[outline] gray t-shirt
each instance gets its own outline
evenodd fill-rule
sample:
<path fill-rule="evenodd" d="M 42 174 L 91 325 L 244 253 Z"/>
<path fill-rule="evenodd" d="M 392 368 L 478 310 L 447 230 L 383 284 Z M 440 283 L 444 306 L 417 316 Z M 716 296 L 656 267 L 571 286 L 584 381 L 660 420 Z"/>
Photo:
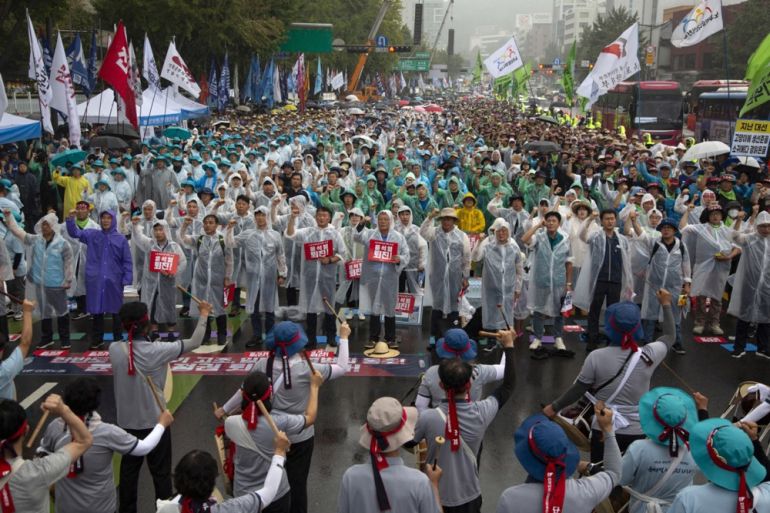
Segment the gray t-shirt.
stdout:
<path fill-rule="evenodd" d="M 262 510 L 262 503 L 258 493 L 249 493 L 243 496 L 226 500 L 225 502 L 211 506 L 210 513 L 260 513 Z M 181 512 L 181 506 L 179 503 L 182 497 L 178 496 L 170 501 L 159 501 L 159 505 L 156 513 L 177 513 Z"/>
<path fill-rule="evenodd" d="M 153 381 L 162 401 L 168 363 L 180 357 L 183 351 L 183 341 L 165 342 L 155 342 L 134 339 L 133 344 L 136 371 L 134 375 L 129 375 L 127 370 L 128 362 L 128 342 L 113 342 L 109 347 L 110 358 L 113 374 L 115 400 L 117 408 L 117 424 L 124 429 L 151 429 L 156 425 L 160 412 L 144 376 L 149 376 Z"/>
<path fill-rule="evenodd" d="M 668 446 L 658 444 L 649 439 L 634 441 L 626 451 L 623 457 L 621 485 L 626 485 L 643 494 L 657 485 L 663 478 L 667 472 L 674 458 L 670 457 Z M 686 451 L 676 469 L 654 493 L 654 497 L 670 502 L 674 499 L 678 492 L 692 484 L 697 467 L 689 451 L 683 444 L 679 450 Z M 646 509 L 646 504 L 632 497 L 629 509 L 629 513 L 644 513 Z M 668 506 L 662 505 L 663 512 L 667 512 Z"/>
<path fill-rule="evenodd" d="M 448 403 L 443 402 L 436 408 L 423 411 L 420 415 L 415 430 L 415 441 L 426 440 L 428 445 L 427 461 L 433 461 L 438 457 L 438 464 L 443 470 L 442 479 L 438 482 L 442 506 L 458 506 L 474 500 L 481 494 L 481 490 L 476 462 L 472 460 L 467 450 L 462 447 L 462 443 L 466 443 L 476 460 L 487 427 L 493 420 L 499 409 L 497 397 L 491 396 L 484 400 L 468 402 L 457 400 L 457 415 L 462 440 L 460 449 L 453 453 L 448 442 L 440 446 L 435 443 L 435 436 L 445 436 L 445 418 L 438 412 L 439 408 L 447 417 L 448 413 Z"/>
<path fill-rule="evenodd" d="M 235 473 L 233 487 L 233 495 L 237 497 L 262 488 L 270 468 L 274 449 L 274 435 L 267 421 L 259 416 L 256 429 L 249 432 L 259 452 L 255 452 L 239 444 L 237 445 L 234 458 Z M 305 415 L 287 415 L 273 410 L 271 414 L 279 430 L 285 432 L 287 436 L 299 434 L 305 426 Z M 225 431 L 232 440 L 235 423 L 245 424 L 246 421 L 239 416 L 229 416 L 225 422 Z M 289 485 L 285 470 L 282 473 L 281 482 L 275 497 L 280 498 L 289 492 Z"/>
<path fill-rule="evenodd" d="M 391 508 L 389 511 L 393 513 L 439 513 L 440 509 L 435 497 L 428 477 L 417 469 L 405 466 L 402 458 L 387 458 L 389 466 L 380 472 Z M 373 473 L 371 462 L 352 466 L 343 475 L 338 497 L 337 513 L 381 513 L 378 505 Z"/>
<path fill-rule="evenodd" d="M 305 360 L 300 355 L 296 354 L 289 358 L 292 389 L 287 389 L 283 376 L 282 359 L 276 355 L 273 365 L 272 377 L 273 389 L 272 406 L 274 410 L 294 415 L 304 415 L 309 396 L 311 372 Z M 297 433 L 287 433 L 292 444 L 308 440 L 314 436 L 314 427 L 310 426 Z M 317 363 L 313 366 L 323 377 L 325 381 L 331 378 L 331 365 Z M 255 369 L 266 373 L 267 358 L 256 362 Z M 268 454 L 272 454 L 271 448 Z"/>
<path fill-rule="evenodd" d="M 55 487 L 56 498 L 54 510 L 58 513 L 79 513 L 87 511 L 91 513 L 106 513 L 116 511 L 116 495 L 112 464 L 114 452 L 124 455 L 130 453 L 138 443 L 138 439 L 118 426 L 96 420 L 93 424 L 89 423 L 89 429 L 93 438 L 93 443 L 83 456 L 83 472 L 74 477 L 60 480 Z M 53 453 L 71 442 L 71 434 L 61 419 L 57 418 L 48 426 L 40 443 L 39 451 Z"/>
<path fill-rule="evenodd" d="M 430 399 L 430 406 L 434 409 L 446 396 L 445 392 L 441 387 L 438 372 L 438 365 L 432 365 L 424 374 L 417 393 L 419 395 Z M 482 399 L 483 389 L 486 384 L 497 381 L 497 371 L 494 365 L 477 364 L 473 366 L 470 394 L 471 400 L 476 401 Z"/>
<path fill-rule="evenodd" d="M 71 456 L 68 450 L 62 448 L 52 454 L 45 457 L 26 461 L 12 476 L 9 483 L 15 509 L 19 513 L 50 513 L 49 487 L 67 475 L 71 461 Z"/>

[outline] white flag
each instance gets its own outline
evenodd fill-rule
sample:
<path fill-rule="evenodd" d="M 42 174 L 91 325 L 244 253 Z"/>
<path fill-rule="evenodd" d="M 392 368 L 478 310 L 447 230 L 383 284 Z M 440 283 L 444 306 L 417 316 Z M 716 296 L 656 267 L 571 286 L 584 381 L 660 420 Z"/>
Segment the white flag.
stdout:
<path fill-rule="evenodd" d="M 331 82 L 332 89 L 336 91 L 344 86 L 344 81 L 343 74 L 340 72 L 338 73 L 332 77 Z"/>
<path fill-rule="evenodd" d="M 80 147 L 80 124 L 78 114 L 74 88 L 65 51 L 60 33 L 57 36 L 57 41 L 52 60 L 50 82 L 52 94 L 50 105 L 53 108 L 66 115 L 69 128 L 69 140 L 70 144 Z"/>
<path fill-rule="evenodd" d="M 3 80 L 0 74 L 0 120 L 2 120 L 3 115 L 8 106 L 8 100 Z"/>
<path fill-rule="evenodd" d="M 178 52 L 173 41 L 170 43 L 161 73 L 161 77 L 166 79 L 184 89 L 197 98 L 200 94 L 200 89 L 188 67 L 186 65 Z"/>
<path fill-rule="evenodd" d="M 132 42 L 129 42 L 129 85 L 134 92 L 135 102 L 137 106 L 141 106 L 143 102 L 143 94 L 140 73 Z"/>
<path fill-rule="evenodd" d="M 695 45 L 717 32 L 723 30 L 723 22 L 721 0 L 702 0 L 686 15 L 672 33 L 671 40 L 672 45 L 676 47 L 687 47 Z"/>
<path fill-rule="evenodd" d="M 484 62 L 485 66 L 494 79 L 508 74 L 522 66 L 523 62 L 514 38 L 512 37 L 508 42 L 489 56 Z"/>
<path fill-rule="evenodd" d="M 51 120 L 50 105 L 52 94 L 47 74 L 46 74 L 42 51 L 31 20 L 27 12 L 28 30 L 28 35 L 30 46 L 29 71 L 28 74 L 29 78 L 36 81 L 40 106 L 42 127 L 46 131 L 52 134 L 54 133 Z"/>
<path fill-rule="evenodd" d="M 148 36 L 145 33 L 143 52 L 143 65 L 142 74 L 150 86 L 158 90 L 161 89 L 160 77 L 158 73 L 157 66 Z"/>
<path fill-rule="evenodd" d="M 275 103 L 281 103 L 283 100 L 281 92 L 280 81 L 279 69 L 276 65 L 273 75 L 273 85 L 272 83 L 273 91 L 273 98 Z"/>
<path fill-rule="evenodd" d="M 639 41 L 638 36 L 638 24 L 635 23 L 625 31 L 614 41 L 602 49 L 592 70 L 576 90 L 578 95 L 589 99 L 589 104 L 593 104 L 598 98 L 621 82 L 641 70 L 638 58 Z"/>

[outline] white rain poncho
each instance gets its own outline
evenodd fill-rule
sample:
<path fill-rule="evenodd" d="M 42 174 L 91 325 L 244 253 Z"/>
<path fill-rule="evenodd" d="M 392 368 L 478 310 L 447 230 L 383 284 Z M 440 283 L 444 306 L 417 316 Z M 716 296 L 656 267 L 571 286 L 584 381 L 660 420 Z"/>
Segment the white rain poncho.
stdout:
<path fill-rule="evenodd" d="M 256 229 L 253 215 L 247 212 L 243 217 L 234 212 L 230 215 L 224 216 L 218 216 L 219 224 L 227 224 L 229 220 L 235 220 L 236 223 L 233 229 L 233 235 L 237 237 L 240 234 L 248 230 L 252 230 Z M 233 279 L 238 287 L 245 287 L 247 279 L 246 275 L 247 271 L 246 264 L 242 249 L 239 247 L 233 247 Z M 269 213 L 267 215 L 269 219 Z"/>
<path fill-rule="evenodd" d="M 733 230 L 721 224 L 717 228 L 708 223 L 687 225 L 682 231 L 682 241 L 686 246 L 691 260 L 693 282 L 690 293 L 692 297 L 703 296 L 721 300 L 730 270 L 731 261 L 719 261 L 714 258 L 717 253 L 725 255 L 729 254 L 735 246 L 732 241 L 732 234 Z"/>
<path fill-rule="evenodd" d="M 360 243 L 354 241 L 354 234 L 357 232 L 356 227 L 349 224 L 339 230 L 344 244 L 347 257 L 347 261 L 359 259 L 363 261 L 366 255 L 364 246 Z M 335 302 L 344 305 L 349 291 L 350 291 L 350 301 L 358 301 L 360 296 L 359 293 L 360 280 L 348 280 L 346 277 L 345 266 L 341 265 L 338 272 L 339 276 L 339 286 L 335 298 Z M 350 212 L 358 215 L 363 219 L 363 214 L 357 207 Z M 343 214 L 339 213 L 337 215 L 341 216 Z"/>
<path fill-rule="evenodd" d="M 177 319 L 176 309 L 177 285 L 182 285 L 181 278 L 187 266 L 187 258 L 181 246 L 173 240 L 172 231 L 167 221 L 163 220 L 156 220 L 153 226 L 161 225 L 165 233 L 166 240 L 162 245 L 158 243 L 153 233 L 149 238 L 144 234 L 139 222 L 133 229 L 132 240 L 139 251 L 146 255 L 144 268 L 140 284 L 141 300 L 151 311 L 153 299 L 155 300 L 153 319 L 156 323 L 175 324 Z M 177 270 L 174 276 L 166 276 L 159 272 L 150 272 L 150 255 L 153 251 L 178 254 L 179 258 Z"/>
<path fill-rule="evenodd" d="M 300 276 L 301 266 L 303 259 L 303 244 L 284 236 L 284 250 L 287 262 L 287 276 L 285 287 L 290 288 L 299 288 L 300 284 Z M 317 226 L 315 220 L 308 212 L 306 208 L 307 202 L 306 198 L 300 195 L 290 199 L 288 203 L 297 205 L 300 213 L 295 220 L 295 230 Z M 276 231 L 283 234 L 288 226 L 290 214 L 278 215 L 273 221 L 273 226 Z"/>
<path fill-rule="evenodd" d="M 272 200 L 276 195 L 280 196 L 280 194 L 277 187 L 272 179 L 268 177 L 265 177 L 262 182 L 262 186 L 266 183 L 271 183 L 273 186 L 273 196 L 268 196 L 263 192 L 262 188 L 254 193 L 253 200 L 254 204 L 258 207 L 263 206 L 270 208 Z"/>
<path fill-rule="evenodd" d="M 300 272 L 296 286 L 300 289 L 300 294 L 298 308 L 303 314 L 312 313 L 318 314 L 327 312 L 323 298 L 330 302 L 335 298 L 336 286 L 337 264 L 322 264 L 320 259 L 308 260 L 304 258 L 304 244 L 312 242 L 332 241 L 332 251 L 329 257 L 338 256 L 345 261 L 345 248 L 339 231 L 330 224 L 324 229 L 315 226 L 305 228 L 295 229 L 294 235 L 286 237 L 294 244 L 295 252 L 299 254 L 301 259 Z"/>
<path fill-rule="evenodd" d="M 24 242 L 28 249 L 27 260 L 29 264 L 25 292 L 27 299 L 36 302 L 36 312 L 42 319 L 49 319 L 61 317 L 68 314 L 67 291 L 66 285 L 71 285 L 73 278 L 73 262 L 71 245 L 60 235 L 61 227 L 56 214 L 50 213 L 39 219 L 34 228 L 35 234 L 26 234 Z M 42 236 L 42 225 L 45 221 L 55 232 L 49 244 Z"/>
<path fill-rule="evenodd" d="M 603 229 L 589 236 L 587 242 L 589 247 L 588 264 L 584 263 L 574 289 L 573 300 L 573 306 L 588 311 L 592 302 L 598 275 L 604 261 L 607 238 Z M 631 301 L 633 297 L 633 283 L 628 238 L 618 233 L 616 228 L 615 235 L 619 240 L 622 263 L 622 279 L 620 295 L 620 301 Z"/>
<path fill-rule="evenodd" d="M 459 311 L 459 294 L 462 288 L 463 280 L 469 276 L 471 255 L 469 239 L 466 234 L 456 227 L 446 233 L 441 227 L 436 227 L 432 218 L 426 218 L 420 228 L 420 235 L 429 243 L 429 263 L 426 289 L 430 295 L 426 302 L 436 310 L 446 314 Z"/>
<path fill-rule="evenodd" d="M 394 317 L 398 291 L 398 282 L 401 271 L 405 268 L 409 261 L 409 248 L 406 240 L 394 227 L 393 214 L 387 210 L 381 210 L 377 216 L 386 215 L 389 221 L 387 234 L 383 235 L 378 228 L 365 228 L 354 233 L 354 241 L 362 243 L 367 256 L 371 241 L 383 241 L 397 244 L 397 254 L 400 259 L 398 264 L 370 261 L 368 255 L 363 261 L 360 281 L 360 310 L 371 315 Z"/>
<path fill-rule="evenodd" d="M 152 228 L 157 220 L 157 207 L 154 201 L 150 200 L 145 200 L 141 207 L 140 218 L 139 225 L 143 234 L 148 237 L 152 237 Z M 145 266 L 145 260 L 146 256 L 145 252 L 138 249 L 135 242 L 131 239 L 130 245 L 133 267 L 133 279 L 135 286 L 141 283 Z M 151 213 L 149 216 L 144 213 L 147 208 L 151 208 Z M 126 218 L 126 222 L 130 223 L 130 219 Z M 131 224 L 126 227 L 130 230 Z M 126 232 L 131 234 L 131 231 Z"/>
<path fill-rule="evenodd" d="M 97 189 L 88 199 L 94 206 L 91 213 L 92 217 L 95 221 L 98 221 L 98 213 L 109 210 L 115 212 L 116 214 L 120 212 L 118 199 L 114 192 L 109 189 L 104 191 L 101 191 Z"/>
<path fill-rule="evenodd" d="M 631 267 L 633 275 L 633 287 L 636 301 L 643 301 L 642 297 L 645 287 L 645 282 L 647 274 L 647 266 L 650 260 L 652 244 L 655 240 L 660 240 L 661 234 L 656 230 L 642 225 L 643 232 L 642 236 L 635 236 L 635 231 L 632 236 L 628 236 L 629 252 L 631 260 Z M 652 292 L 654 296 L 657 289 Z M 677 289 L 671 293 L 674 293 L 680 289 Z"/>
<path fill-rule="evenodd" d="M 566 263 L 571 262 L 569 237 L 561 231 L 556 232 L 561 235 L 562 239 L 552 247 L 546 229 L 537 231 L 529 244 L 530 254 L 530 267 L 527 294 L 527 306 L 531 312 L 537 312 L 550 317 L 556 317 L 560 315 L 561 305 L 561 298 L 565 295 L 566 281 Z"/>
<path fill-rule="evenodd" d="M 496 237 L 492 228 L 490 228 L 491 235 L 477 247 L 473 255 L 473 261 L 483 261 L 482 287 L 481 291 L 482 317 L 482 328 L 493 330 L 500 329 L 506 329 L 506 321 L 510 324 L 514 319 L 515 294 L 521 292 L 523 276 L 523 255 L 517 243 L 509 236 L 505 243 L 500 243 Z M 510 226 L 507 221 L 499 218 L 493 224 L 494 230 L 505 229 L 510 233 Z M 504 319 L 497 305 L 501 305 L 505 313 Z"/>
<path fill-rule="evenodd" d="M 747 322 L 763 324 L 770 323 L 770 237 L 764 237 L 755 232 L 750 234 L 735 234 L 735 240 L 742 251 L 736 272 L 734 284 L 727 313 Z M 760 212 L 755 221 L 756 225 L 770 223 L 770 215 L 766 212 Z"/>
<path fill-rule="evenodd" d="M 669 252 L 659 237 L 655 237 L 649 233 L 645 233 L 637 240 L 639 245 L 643 245 L 648 256 L 642 266 L 646 271 L 646 278 L 644 282 L 641 313 L 642 319 L 663 321 L 663 312 L 656 295 L 657 291 L 662 288 L 670 291 L 675 298 L 681 289 L 685 281 L 689 282 L 691 277 L 691 268 L 689 256 L 683 243 L 678 239 L 674 239 L 674 248 Z"/>
<path fill-rule="evenodd" d="M 573 259 L 573 282 L 577 281 L 579 274 L 576 272 L 582 267 L 588 256 L 589 252 L 588 244 L 580 238 L 580 234 L 587 223 L 591 223 L 588 229 L 589 236 L 600 229 L 599 226 L 592 222 L 590 216 L 580 220 L 577 216 L 573 216 L 570 220 L 568 231 L 570 242 L 571 255 Z"/>
<path fill-rule="evenodd" d="M 87 255 L 87 246 L 76 239 L 71 238 L 63 224 L 59 224 L 59 230 L 62 236 L 70 245 L 72 251 L 73 265 L 73 279 L 67 292 L 68 296 L 73 297 L 78 297 L 86 295 L 85 280 L 85 275 Z M 82 230 L 100 229 L 99 225 L 89 217 L 88 217 L 84 226 L 79 228 Z"/>
<path fill-rule="evenodd" d="M 187 260 L 187 264 L 183 272 L 177 273 L 178 281 L 184 288 L 188 288 L 191 284 L 192 280 L 193 270 L 195 266 L 196 255 L 192 250 L 184 245 L 178 235 L 178 228 L 181 227 L 183 220 L 177 217 L 178 211 L 177 207 L 170 206 L 166 211 L 165 218 L 171 228 L 174 229 L 174 240 L 181 246 Z M 195 197 L 189 201 L 194 201 L 198 206 L 198 214 L 193 220 L 192 224 L 189 226 L 187 234 L 193 237 L 196 237 L 203 232 L 202 221 L 205 216 L 203 212 L 204 208 L 202 202 L 199 198 Z M 187 208 L 185 204 L 182 208 Z M 188 211 L 185 215 L 189 215 Z"/>
<path fill-rule="evenodd" d="M 403 271 L 406 275 L 407 291 L 414 294 L 422 292 L 422 288 L 419 277 L 420 273 L 425 271 L 427 261 L 428 247 L 426 242 L 422 237 L 418 226 L 411 222 L 412 213 L 410 207 L 404 206 L 399 209 L 401 211 L 408 211 L 410 215 L 410 220 L 409 224 L 405 225 L 399 219 L 396 223 L 395 228 L 405 239 L 409 249 L 409 261 Z"/>
<path fill-rule="evenodd" d="M 198 298 L 211 304 L 213 308 L 212 313 L 214 317 L 225 315 L 224 296 L 224 280 L 232 278 L 232 268 L 233 264 L 232 249 L 225 247 L 224 237 L 218 233 L 209 236 L 204 233 L 199 235 L 186 235 L 182 240 L 182 244 L 193 252 L 195 264 L 192 273 L 192 294 Z M 194 317 L 198 316 L 197 302 L 193 301 L 190 308 L 190 315 Z M 184 226 L 180 231 L 184 231 Z"/>
<path fill-rule="evenodd" d="M 267 229 L 260 229 L 255 226 L 236 234 L 233 229 L 226 229 L 225 242 L 228 247 L 238 248 L 242 255 L 243 261 L 244 281 L 238 281 L 239 285 L 247 288 L 248 292 L 246 308 L 247 313 L 251 314 L 255 313 L 255 303 L 259 296 L 256 312 L 274 312 L 278 302 L 277 279 L 279 275 L 285 276 L 287 272 L 283 241 L 279 233 L 270 228 L 268 223 Z M 255 210 L 262 213 L 269 217 L 268 207 L 262 206 Z"/>

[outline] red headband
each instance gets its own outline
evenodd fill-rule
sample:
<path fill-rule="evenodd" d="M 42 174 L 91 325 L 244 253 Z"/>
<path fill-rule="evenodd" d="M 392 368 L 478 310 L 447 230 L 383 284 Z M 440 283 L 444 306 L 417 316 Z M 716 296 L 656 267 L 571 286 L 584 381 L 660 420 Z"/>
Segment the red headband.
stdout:
<path fill-rule="evenodd" d="M 448 406 L 448 411 L 445 429 L 445 437 L 450 443 L 451 452 L 457 452 L 460 448 L 461 443 L 460 438 L 459 421 L 457 416 L 456 401 L 455 396 L 457 392 L 456 390 L 446 390 Z M 470 381 L 465 385 L 464 390 L 466 393 L 466 400 L 469 400 L 469 392 L 471 384 Z"/>
<path fill-rule="evenodd" d="M 243 398 L 247 403 L 246 408 L 244 408 L 241 415 L 243 419 L 247 421 L 247 426 L 248 430 L 252 431 L 256 429 L 259 415 L 256 401 L 261 401 L 263 402 L 272 396 L 272 386 L 268 386 L 268 387 L 262 396 L 255 400 L 250 397 L 245 391 L 241 389 L 241 394 Z"/>
<path fill-rule="evenodd" d="M 711 460 L 717 467 L 731 472 L 735 472 L 739 474 L 739 482 L 738 499 L 736 507 L 736 513 L 748 513 L 752 511 L 753 507 L 753 496 L 747 484 L 745 472 L 748 468 L 749 464 L 739 468 L 728 465 L 722 456 L 719 455 L 713 445 L 713 439 L 718 430 L 729 426 L 720 426 L 711 431 L 707 439 L 706 444 L 708 453 Z"/>
<path fill-rule="evenodd" d="M 15 509 L 8 481 L 0 491 L 0 510 L 4 513 L 14 513 Z M 0 442 L 0 449 L 8 449 L 16 456 L 15 452 L 10 445 L 14 442 L 23 437 L 26 432 L 28 425 L 28 421 L 24 420 L 19 428 L 12 434 Z M 12 472 L 12 468 L 9 462 L 4 458 L 4 454 L 0 453 L 0 478 L 5 478 Z"/>
<path fill-rule="evenodd" d="M 370 446 L 369 450 L 372 466 L 379 509 L 382 511 L 390 510 L 390 503 L 379 471 L 389 467 L 387 461 L 381 452 L 390 447 L 386 437 L 396 434 L 405 426 L 407 419 L 407 414 L 405 408 L 402 408 L 402 415 L 399 424 L 394 428 L 388 431 L 376 431 L 371 428 L 367 422 L 366 426 L 367 432 L 371 435 Z"/>
<path fill-rule="evenodd" d="M 471 349 L 471 346 L 470 341 L 467 341 L 465 346 L 461 349 L 456 349 L 448 345 L 445 340 L 444 340 L 442 344 L 443 345 L 443 349 L 447 351 L 458 355 L 462 355 L 463 354 Z"/>
<path fill-rule="evenodd" d="M 634 340 L 633 335 L 638 330 L 642 323 L 638 322 L 633 329 L 627 332 L 623 332 L 617 325 L 615 321 L 615 317 L 616 316 L 612 315 L 609 320 L 610 326 L 617 332 L 622 335 L 621 344 L 621 349 L 624 350 L 631 349 L 632 353 L 638 351 L 638 346 Z"/>
<path fill-rule="evenodd" d="M 658 402 L 663 396 L 672 394 L 664 394 L 658 397 L 653 405 L 652 412 L 655 419 L 664 429 L 662 433 L 657 437 L 659 441 L 669 440 L 669 453 L 672 458 L 678 456 L 678 442 L 680 438 L 689 449 L 689 433 L 681 427 L 687 419 L 687 412 L 680 422 L 673 426 L 667 424 L 659 415 L 657 411 Z"/>
<path fill-rule="evenodd" d="M 548 456 L 538 448 L 533 435 L 536 424 L 530 428 L 528 435 L 528 442 L 529 448 L 533 455 L 542 462 L 546 464 L 545 471 L 543 477 L 543 513 L 558 513 L 562 511 L 566 493 L 566 472 L 565 453 L 557 457 Z"/>
<path fill-rule="evenodd" d="M 133 343 L 134 333 L 137 326 L 141 323 L 145 323 L 149 321 L 149 318 L 146 312 L 140 320 L 124 323 L 124 327 L 126 327 L 128 332 L 128 375 L 135 375 L 135 370 L 134 358 Z"/>

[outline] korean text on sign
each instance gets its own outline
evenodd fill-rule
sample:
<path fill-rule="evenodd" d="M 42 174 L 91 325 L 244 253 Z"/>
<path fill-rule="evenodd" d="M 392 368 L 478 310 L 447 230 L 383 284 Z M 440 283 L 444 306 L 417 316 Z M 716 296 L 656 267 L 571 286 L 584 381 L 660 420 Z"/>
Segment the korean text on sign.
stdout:
<path fill-rule="evenodd" d="M 415 304 L 415 296 L 412 294 L 403 293 L 399 293 L 397 297 L 397 303 L 395 308 L 395 312 L 410 315 L 414 312 Z"/>
<path fill-rule="evenodd" d="M 150 256 L 150 266 L 149 268 L 151 272 L 164 272 L 172 274 L 175 274 L 177 270 L 179 262 L 179 254 L 156 251 L 151 251 Z"/>
<path fill-rule="evenodd" d="M 735 131 L 733 138 L 731 152 L 732 156 L 749 156 L 763 158 L 767 155 L 768 149 L 770 145 L 770 121 L 766 121 L 739 119 L 736 124 Z"/>
<path fill-rule="evenodd" d="M 345 263 L 345 272 L 347 280 L 353 280 L 360 279 L 362 270 L 362 259 L 355 259 L 349 261 Z"/>
<path fill-rule="evenodd" d="M 308 242 L 304 244 L 304 252 L 306 260 L 316 260 L 333 256 L 333 242 L 329 240 L 318 242 Z"/>
<path fill-rule="evenodd" d="M 398 243 L 381 241 L 372 239 L 369 244 L 369 248 L 368 257 L 369 261 L 387 263 L 393 263 L 393 259 L 398 253 Z"/>

